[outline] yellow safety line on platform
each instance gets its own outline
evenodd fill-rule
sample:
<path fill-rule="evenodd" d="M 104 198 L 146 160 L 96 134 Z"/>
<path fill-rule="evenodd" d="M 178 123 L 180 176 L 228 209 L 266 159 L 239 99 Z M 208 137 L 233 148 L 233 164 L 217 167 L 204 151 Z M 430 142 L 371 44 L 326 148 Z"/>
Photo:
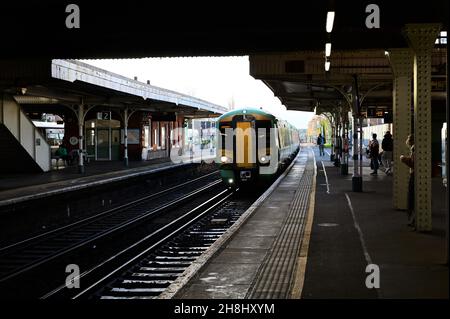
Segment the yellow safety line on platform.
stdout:
<path fill-rule="evenodd" d="M 307 220 L 304 231 L 299 255 L 297 259 L 296 273 L 293 285 L 291 291 L 290 299 L 300 299 L 302 292 L 304 284 L 305 274 L 308 255 L 309 245 L 310 238 L 313 220 L 314 215 L 315 199 L 316 179 L 317 173 L 317 169 L 315 157 L 313 152 L 314 169 L 314 173 L 309 201 L 309 205 L 308 209 Z"/>

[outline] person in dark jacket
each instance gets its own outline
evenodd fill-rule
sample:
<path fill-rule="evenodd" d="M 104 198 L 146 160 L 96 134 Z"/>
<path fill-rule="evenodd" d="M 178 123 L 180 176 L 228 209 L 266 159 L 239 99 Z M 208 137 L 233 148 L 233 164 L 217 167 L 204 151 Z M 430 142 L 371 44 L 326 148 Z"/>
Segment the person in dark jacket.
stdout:
<path fill-rule="evenodd" d="M 401 155 L 400 158 L 401 162 L 408 166 L 410 175 L 409 174 L 408 197 L 408 206 L 407 210 L 408 218 L 408 226 L 412 226 L 414 231 L 416 228 L 416 219 L 414 205 L 414 147 L 414 135 L 410 134 L 406 142 L 406 143 L 410 149 L 410 156 Z"/>
<path fill-rule="evenodd" d="M 325 139 L 321 134 L 320 132 L 319 135 L 317 139 L 317 144 L 319 147 L 320 156 L 324 156 L 325 155 L 324 151 Z"/>
<path fill-rule="evenodd" d="M 393 145 L 393 141 L 392 136 L 389 131 L 387 131 L 384 136 L 381 147 L 382 145 L 383 152 L 382 157 L 383 165 L 385 169 L 385 173 L 388 175 L 392 175 L 392 163 Z"/>
<path fill-rule="evenodd" d="M 378 159 L 379 153 L 379 143 L 377 139 L 377 134 L 373 133 L 372 136 L 373 139 L 369 142 L 369 153 L 371 161 L 371 167 L 374 171 L 369 175 L 377 175 L 377 171 L 379 167 L 379 163 Z"/>

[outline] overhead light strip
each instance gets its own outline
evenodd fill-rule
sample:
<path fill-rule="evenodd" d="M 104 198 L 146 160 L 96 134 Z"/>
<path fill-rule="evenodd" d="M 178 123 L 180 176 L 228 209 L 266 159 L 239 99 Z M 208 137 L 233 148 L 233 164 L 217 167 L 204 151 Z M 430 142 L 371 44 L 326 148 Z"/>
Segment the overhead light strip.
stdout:
<path fill-rule="evenodd" d="M 327 14 L 326 27 L 326 31 L 329 33 L 331 33 L 333 28 L 334 20 L 335 16 L 335 12 L 333 11 L 328 11 Z"/>
<path fill-rule="evenodd" d="M 330 57 L 331 53 L 331 43 L 326 43 L 325 48 L 325 53 L 326 57 Z"/>

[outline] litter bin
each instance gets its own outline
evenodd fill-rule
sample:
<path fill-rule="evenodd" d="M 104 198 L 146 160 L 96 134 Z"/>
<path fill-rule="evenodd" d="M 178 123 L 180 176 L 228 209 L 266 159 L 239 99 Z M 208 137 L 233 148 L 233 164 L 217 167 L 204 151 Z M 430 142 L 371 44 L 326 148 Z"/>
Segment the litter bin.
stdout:
<path fill-rule="evenodd" d="M 346 163 L 341 163 L 340 167 L 341 175 L 348 175 L 348 164 Z"/>

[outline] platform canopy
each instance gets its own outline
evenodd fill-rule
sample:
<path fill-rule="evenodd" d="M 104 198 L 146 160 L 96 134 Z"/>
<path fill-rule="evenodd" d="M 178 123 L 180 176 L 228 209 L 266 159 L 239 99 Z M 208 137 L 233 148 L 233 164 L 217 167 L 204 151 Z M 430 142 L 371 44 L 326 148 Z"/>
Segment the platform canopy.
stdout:
<path fill-rule="evenodd" d="M 55 59 L 51 61 L 40 60 L 36 61 L 19 61 L 20 66 L 12 62 L 2 67 L 6 72 L 0 76 L 4 82 L 9 84 L 5 91 L 13 94 L 19 104 L 39 104 L 54 105 L 65 104 L 74 105 L 79 104 L 115 107 L 127 107 L 152 112 L 174 113 L 181 114 L 187 117 L 216 117 L 226 112 L 227 108 L 210 102 L 180 93 L 155 86 L 122 76 L 76 60 L 69 60 Z"/>
<path fill-rule="evenodd" d="M 341 50 L 332 53 L 330 70 L 325 73 L 324 64 L 324 51 L 301 51 L 293 53 L 259 54 L 250 56 L 250 74 L 254 77 L 263 81 L 274 93 L 288 110 L 313 111 L 320 113 L 341 104 L 347 106 L 351 101 L 351 90 L 357 75 L 362 111 L 366 111 L 369 106 L 388 111 L 392 108 L 392 84 L 393 78 L 392 69 L 389 61 L 388 52 L 383 49 L 371 49 L 367 50 Z M 432 92 L 432 99 L 445 99 L 446 93 L 438 88 L 443 86 L 438 83 L 445 80 L 445 55 L 446 49 L 439 48 L 434 51 L 432 59 L 433 72 L 432 79 L 433 83 L 432 87 L 437 89 Z"/>
<path fill-rule="evenodd" d="M 67 28 L 66 2 L 42 1 L 30 4 L 7 0 L 0 4 L 0 28 L 7 31 L 2 34 L 2 42 L 10 47 L 0 51 L 0 59 L 32 59 L 132 58 L 178 56 L 223 56 L 250 55 L 251 73 L 255 78 L 263 80 L 288 109 L 309 111 L 338 103 L 346 103 L 346 89 L 353 84 L 352 73 L 358 74 L 361 93 L 366 99 L 364 103 L 379 107 L 389 107 L 392 75 L 385 51 L 391 48 L 403 48 L 408 46 L 403 31 L 406 24 L 435 23 L 442 25 L 442 30 L 448 30 L 449 1 L 445 0 L 409 1 L 376 0 L 372 2 L 357 0 L 336 1 L 330 0 L 299 1 L 295 2 L 284 0 L 262 4 L 258 1 L 246 2 L 229 0 L 212 4 L 206 1 L 173 3 L 169 2 L 148 2 L 131 0 L 124 3 L 82 1 L 78 3 L 80 21 L 79 28 Z M 367 6 L 376 4 L 380 24 L 374 28 L 366 23 L 373 9 Z M 332 43 L 330 72 L 324 73 L 325 43 Z M 336 12 L 332 32 L 326 32 L 327 15 L 329 11 Z M 438 68 L 443 64 L 438 60 L 434 65 Z M 442 70 L 436 74 L 442 75 Z"/>
<path fill-rule="evenodd" d="M 5 0 L 0 3 L 0 27 L 2 31 L 2 43 L 7 49 L 0 50 L 0 57 L 10 58 L 33 57 L 76 59 L 91 58 L 125 58 L 175 56 L 216 56 L 245 55 L 269 52 L 284 52 L 314 50 L 322 50 L 328 36 L 325 30 L 327 11 L 334 10 L 336 15 L 332 37 L 334 50 L 380 49 L 386 47 L 401 47 L 406 45 L 401 29 L 407 23 L 444 23 L 445 28 L 448 24 L 449 4 L 447 0 L 412 1 L 407 2 L 387 0 L 368 1 L 354 0 L 336 1 L 326 0 L 300 1 L 280 0 L 263 4 L 259 1 L 220 1 L 213 4 L 209 1 L 187 1 L 183 2 L 130 0 L 126 2 L 98 1 L 75 1 L 79 8 L 80 28 L 67 28 L 66 20 L 69 15 L 66 10 L 70 2 L 45 0 L 30 2 Z M 366 29 L 367 5 L 376 3 L 380 9 L 380 28 Z"/>

